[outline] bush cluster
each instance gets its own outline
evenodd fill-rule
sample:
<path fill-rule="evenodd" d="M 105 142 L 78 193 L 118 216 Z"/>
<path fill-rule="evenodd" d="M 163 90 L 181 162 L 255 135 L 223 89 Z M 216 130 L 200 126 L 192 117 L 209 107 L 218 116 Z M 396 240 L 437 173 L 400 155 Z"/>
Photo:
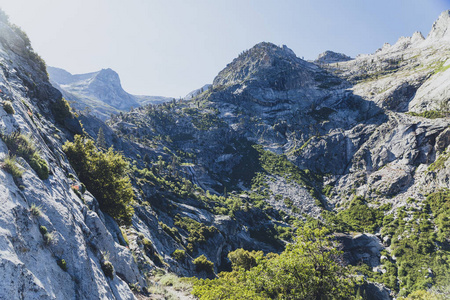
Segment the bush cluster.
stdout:
<path fill-rule="evenodd" d="M 14 156 L 7 156 L 4 160 L 2 166 L 3 169 L 7 172 L 11 174 L 14 178 L 18 178 L 22 176 L 23 174 L 23 172 L 18 165 Z"/>
<path fill-rule="evenodd" d="M 214 263 L 208 260 L 205 255 L 202 255 L 193 260 L 193 264 L 195 265 L 197 273 L 198 272 L 204 271 L 207 273 L 214 273 Z"/>
<path fill-rule="evenodd" d="M 129 168 L 128 164 L 122 155 L 116 152 L 111 148 L 104 152 L 95 147 L 94 141 L 86 139 L 79 135 L 75 135 L 74 142 L 67 142 L 63 145 L 63 149 L 67 156 L 71 164 L 77 173 L 80 179 L 89 191 L 95 196 L 99 203 L 101 210 L 109 214 L 117 220 L 125 224 L 130 224 L 134 211 L 131 205 L 134 195 L 130 179 L 127 175 Z"/>
<path fill-rule="evenodd" d="M 114 268 L 113 264 L 109 261 L 105 260 L 107 261 L 102 262 L 101 267 L 106 277 L 110 277 L 108 278 L 112 279 L 114 278 Z"/>
<path fill-rule="evenodd" d="M 354 296 L 355 292 L 356 276 L 350 276 L 350 271 L 341 264 L 341 254 L 326 236 L 324 230 L 303 229 L 299 232 L 295 243 L 287 246 L 284 252 L 280 254 L 268 254 L 264 257 L 262 253 L 242 250 L 229 253 L 233 263 L 233 272 L 221 272 L 218 278 L 213 280 L 198 280 L 194 282 L 193 294 L 200 299 L 316 299 L 358 299 Z M 207 258 L 202 258 L 202 263 Z"/>
<path fill-rule="evenodd" d="M 177 249 L 170 255 L 174 258 L 174 259 L 178 261 L 182 261 L 186 258 L 186 254 L 185 250 Z"/>

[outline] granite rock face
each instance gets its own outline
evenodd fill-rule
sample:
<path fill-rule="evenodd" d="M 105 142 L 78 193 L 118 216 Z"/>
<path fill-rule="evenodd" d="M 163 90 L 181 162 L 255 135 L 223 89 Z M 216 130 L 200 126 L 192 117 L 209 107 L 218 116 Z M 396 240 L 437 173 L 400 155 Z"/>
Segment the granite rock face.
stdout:
<path fill-rule="evenodd" d="M 61 99 L 61 94 L 49 84 L 45 70 L 41 67 L 40 60 L 27 45 L 22 32 L 11 29 L 10 25 L 2 21 L 0 25 L 0 56 L 1 66 L 0 75 L 1 99 L 10 101 L 16 113 L 8 114 L 0 107 L 0 132 L 6 135 L 17 132 L 29 135 L 39 154 L 49 164 L 50 174 L 49 179 L 41 180 L 35 172 L 23 158 L 18 157 L 17 161 L 24 173 L 21 178 L 14 178 L 2 168 L 0 172 L 0 238 L 2 242 L 0 257 L 0 299 L 136 299 L 127 284 L 139 282 L 142 286 L 146 284 L 143 280 L 129 250 L 114 241 L 105 225 L 102 212 L 95 209 L 98 205 L 91 196 L 90 208 L 74 193 L 72 187 L 81 185 L 61 149 L 62 142 L 70 136 L 66 128 L 57 129 L 51 107 Z M 102 252 L 108 253 L 117 273 L 124 276 L 115 276 L 111 279 L 105 276 L 101 267 L 103 256 Z M 0 139 L 0 160 L 4 160 L 8 153 L 7 145 Z M 43 226 L 48 235 L 44 236 Z"/>

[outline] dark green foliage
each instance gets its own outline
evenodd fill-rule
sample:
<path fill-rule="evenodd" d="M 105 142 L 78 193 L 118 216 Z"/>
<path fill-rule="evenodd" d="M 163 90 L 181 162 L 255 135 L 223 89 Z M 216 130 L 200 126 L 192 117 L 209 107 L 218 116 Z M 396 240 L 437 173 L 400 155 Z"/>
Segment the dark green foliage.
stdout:
<path fill-rule="evenodd" d="M 9 114 L 14 114 L 15 112 L 13 106 L 12 108 L 12 103 L 9 101 L 4 101 L 3 104 L 3 109 Z"/>
<path fill-rule="evenodd" d="M 36 172 L 40 179 L 43 180 L 47 179 L 49 175 L 49 171 L 47 162 L 39 155 L 35 147 L 30 138 L 24 135 L 17 132 L 15 132 L 9 135 L 1 135 L 2 140 L 5 142 L 11 154 L 23 157 L 30 165 L 32 169 Z"/>
<path fill-rule="evenodd" d="M 128 164 L 121 154 L 114 152 L 112 147 L 105 152 L 97 150 L 92 140 L 85 139 L 79 135 L 75 135 L 74 142 L 67 142 L 63 145 L 63 149 L 73 167 L 76 171 L 80 179 L 85 185 L 88 190 L 96 197 L 102 210 L 110 215 L 117 220 L 119 220 L 125 224 L 130 224 L 132 216 L 134 212 L 131 206 L 134 196 L 134 194 L 130 180 L 127 175 L 128 171 Z"/>
<path fill-rule="evenodd" d="M 201 113 L 199 110 L 191 108 L 184 108 L 183 111 L 185 113 L 191 117 L 192 124 L 198 129 L 204 131 L 208 130 L 213 127 L 217 127 L 221 125 L 222 125 L 223 121 L 218 118 L 217 114 L 211 113 Z"/>
<path fill-rule="evenodd" d="M 381 233 L 383 237 L 390 237 L 391 255 L 395 256 L 395 261 L 386 252 L 388 259 L 382 261 L 386 274 L 376 274 L 367 269 L 363 272 L 372 280 L 384 283 L 388 287 L 398 292 L 400 296 L 406 296 L 415 291 L 426 290 L 434 286 L 442 286 L 446 284 L 446 280 L 450 275 L 450 193 L 447 189 L 428 195 L 421 208 L 408 210 L 403 207 L 397 209 L 396 213 L 384 217 Z"/>
<path fill-rule="evenodd" d="M 102 262 L 101 267 L 106 277 L 110 278 L 112 280 L 114 277 L 114 267 L 112 263 L 106 260 Z"/>
<path fill-rule="evenodd" d="M 61 260 L 57 260 L 57 263 L 58 265 L 62 270 L 67 272 L 67 268 L 68 269 L 66 261 L 63 259 L 59 259 Z"/>
<path fill-rule="evenodd" d="M 173 227 L 172 228 L 162 222 L 159 222 L 159 224 L 163 230 L 165 232 L 175 240 L 178 242 L 181 242 L 181 238 L 180 236 L 177 228 Z"/>
<path fill-rule="evenodd" d="M 40 179 L 44 180 L 48 178 L 49 174 L 49 170 L 47 162 L 35 152 L 31 157 L 29 161 L 29 163 L 31 167 L 37 174 Z"/>
<path fill-rule="evenodd" d="M 373 232 L 382 225 L 382 221 L 384 216 L 383 212 L 377 209 L 372 208 L 367 205 L 363 197 L 357 195 L 350 203 L 348 208 L 338 213 L 337 217 L 341 219 L 345 223 L 349 225 L 353 230 L 360 231 Z"/>
<path fill-rule="evenodd" d="M 187 248 L 192 254 L 195 246 L 199 243 L 205 243 L 207 239 L 211 237 L 219 231 L 213 226 L 207 226 L 194 220 L 187 217 L 180 217 L 177 215 L 174 220 L 176 225 L 190 233 L 187 239 L 188 243 Z"/>
<path fill-rule="evenodd" d="M 283 246 L 282 242 L 278 239 L 278 233 L 274 225 L 272 224 L 266 224 L 264 225 L 254 229 L 250 229 L 250 236 L 255 239 L 273 246 L 277 249 L 281 250 Z"/>
<path fill-rule="evenodd" d="M 356 299 L 353 295 L 356 278 L 351 276 L 348 269 L 342 265 L 340 258 L 341 254 L 325 236 L 325 230 L 316 230 L 304 229 L 299 232 L 295 243 L 287 246 L 285 251 L 279 255 L 275 254 L 269 254 L 264 258 L 261 253 L 255 253 L 252 260 L 252 255 L 243 260 L 243 265 L 248 267 L 247 263 L 256 264 L 248 269 L 239 266 L 232 272 L 223 272 L 219 274 L 219 278 L 212 280 L 198 280 L 194 283 L 193 294 L 201 300 L 212 299 Z M 240 250 L 240 254 L 249 253 Z"/>
<path fill-rule="evenodd" d="M 56 121 L 61 124 L 64 124 L 64 119 L 69 119 L 73 117 L 71 108 L 68 102 L 63 98 L 61 98 L 54 103 L 52 107 L 52 112 L 54 116 Z"/>
<path fill-rule="evenodd" d="M 193 264 L 195 265 L 197 273 L 198 272 L 204 271 L 207 273 L 214 273 L 214 263 L 208 260 L 205 255 L 202 255 L 193 260 Z"/>
<path fill-rule="evenodd" d="M 43 235 L 47 233 L 48 231 L 46 227 L 44 226 L 40 226 L 39 229 L 41 234 Z"/>
<path fill-rule="evenodd" d="M 170 255 L 176 260 L 181 261 L 182 261 L 186 258 L 186 254 L 185 250 L 177 249 Z"/>
<path fill-rule="evenodd" d="M 242 268 L 243 269 L 248 271 L 249 270 L 257 265 L 257 261 L 261 260 L 264 254 L 262 251 L 248 251 L 241 248 L 234 251 L 228 253 L 228 257 L 231 262 L 233 270 L 238 270 Z"/>
<path fill-rule="evenodd" d="M 97 135 L 96 146 L 100 148 L 106 149 L 106 142 L 103 130 L 104 129 L 100 128 Z"/>

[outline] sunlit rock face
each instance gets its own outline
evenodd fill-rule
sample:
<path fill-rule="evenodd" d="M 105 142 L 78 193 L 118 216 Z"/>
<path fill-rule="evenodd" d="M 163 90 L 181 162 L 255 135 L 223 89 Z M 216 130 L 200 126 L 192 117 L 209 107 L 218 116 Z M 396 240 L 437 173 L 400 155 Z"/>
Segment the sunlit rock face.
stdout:
<path fill-rule="evenodd" d="M 38 151 L 40 157 L 48 163 L 49 171 L 49 178 L 42 180 L 23 158 L 17 157 L 18 166 L 23 172 L 22 178 L 14 178 L 5 169 L 0 170 L 0 238 L 1 242 L 0 261 L 0 299 L 135 299 L 126 282 L 137 282 L 143 286 L 145 284 L 131 253 L 128 249 L 117 243 L 105 225 L 104 217 L 93 197 L 87 191 L 84 203 L 73 191 L 72 186 L 81 186 L 61 149 L 61 144 L 72 134 L 60 124 L 55 123 L 55 116 L 52 109 L 57 102 L 61 100 L 61 93 L 49 84 L 46 71 L 38 58 L 24 40 L 24 34 L 3 21 L 0 25 L 0 61 L 2 67 L 0 71 L 0 97 L 11 102 L 15 114 L 9 114 L 0 107 L 0 130 L 2 134 L 21 133 L 27 135 Z M 113 279 L 106 278 L 100 265 L 104 259 L 102 252 L 108 255 L 120 277 L 115 275 Z M 0 139 L 0 161 L 4 160 L 9 151 L 5 143 Z M 79 124 L 72 129 L 81 128 Z"/>
<path fill-rule="evenodd" d="M 53 67 L 47 67 L 51 83 L 60 90 L 63 95 L 71 104 L 73 108 L 81 111 L 85 111 L 103 120 L 110 118 L 111 114 L 117 114 L 121 112 L 125 112 L 142 105 L 149 104 L 162 103 L 171 100 L 171 98 L 156 96 L 137 96 L 127 93 L 122 87 L 119 76 L 114 70 L 108 68 L 96 72 L 74 75 L 62 69 Z"/>

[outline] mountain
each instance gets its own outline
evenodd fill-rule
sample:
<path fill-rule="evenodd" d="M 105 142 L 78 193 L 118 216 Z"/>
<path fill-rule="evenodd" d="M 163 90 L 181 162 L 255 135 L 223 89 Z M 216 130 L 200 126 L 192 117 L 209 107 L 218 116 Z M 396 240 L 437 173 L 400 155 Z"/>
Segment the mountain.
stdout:
<path fill-rule="evenodd" d="M 377 273 L 369 273 L 369 277 L 380 283 L 391 275 L 395 280 L 385 284 L 393 295 L 411 293 L 425 283 L 418 277 L 425 266 L 420 260 L 436 259 L 432 251 L 443 251 L 448 258 L 448 239 L 433 237 L 437 232 L 446 232 L 444 223 L 435 218 L 430 221 L 437 229 L 423 230 L 420 236 L 403 236 L 417 231 L 416 224 L 429 223 L 428 216 L 418 216 L 423 211 L 442 217 L 449 212 L 438 211 L 437 199 L 448 199 L 449 155 L 450 136 L 448 63 L 450 46 L 444 33 L 450 25 L 444 11 L 425 40 L 420 32 L 400 39 L 393 45 L 386 44 L 375 53 L 354 58 L 308 62 L 300 59 L 287 46 L 279 47 L 265 41 L 245 51 L 218 73 L 211 88 L 187 101 L 179 101 L 170 105 L 143 107 L 130 114 L 113 118 L 108 123 L 118 134 L 135 143 L 156 163 L 156 156 L 161 155 L 168 165 L 175 160 L 190 180 L 211 193 L 240 199 L 242 206 L 252 209 L 263 208 L 258 223 L 250 225 L 237 211 L 231 210 L 237 222 L 251 229 L 251 237 L 266 237 L 265 242 L 275 235 L 278 222 L 309 216 L 325 218 L 330 229 L 347 232 L 351 230 L 374 233 L 365 237 L 374 238 L 350 250 L 354 241 L 343 242 L 348 263 L 355 264 L 362 260 Z M 444 267 L 435 264 L 430 268 L 435 280 L 426 284 L 446 284 L 448 265 Z M 221 269 L 225 265 L 207 249 L 225 246 L 221 244 L 198 248 Z M 410 243 L 425 245 L 427 240 L 435 244 L 426 248 L 404 246 Z M 405 273 L 398 273 L 389 267 L 393 265 L 405 267 Z M 230 240 L 225 240 L 227 247 L 235 247 Z M 434 205 L 435 209 L 427 210 L 428 205 Z"/>
<path fill-rule="evenodd" d="M 73 75 L 61 68 L 47 67 L 51 83 L 61 91 L 66 99 L 71 102 L 73 107 L 78 110 L 88 109 L 90 113 L 104 120 L 110 117 L 111 114 L 127 111 L 134 107 L 147 104 L 156 104 L 172 100 L 171 98 L 156 96 L 138 96 L 132 95 L 123 90 L 120 81 L 119 75 L 114 71 L 110 69 L 103 69 L 97 72 Z"/>
<path fill-rule="evenodd" d="M 348 60 L 328 52 L 321 61 L 310 62 L 300 59 L 289 47 L 263 42 L 242 53 L 217 74 L 211 87 L 190 94 L 190 98 L 140 106 L 113 116 L 106 122 L 82 111 L 75 115 L 63 98 L 83 100 L 87 108 L 96 101 L 108 109 L 125 109 L 135 97 L 121 89 L 119 77 L 112 69 L 75 76 L 60 69 L 48 69 L 63 94 L 50 84 L 44 62 L 33 50 L 25 33 L 9 23 L 5 15 L 0 13 L 0 95 L 2 102 L 0 113 L 0 198 L 0 237 L 2 244 L 0 255 L 0 299 L 139 299 L 192 297 L 183 293 L 193 288 L 196 296 L 206 298 L 281 298 L 288 291 L 299 293 L 305 289 L 298 283 L 319 286 L 317 297 L 333 291 L 347 296 L 358 293 L 368 299 L 386 299 L 420 293 L 424 298 L 445 295 L 449 288 L 450 145 L 449 80 L 450 42 L 447 38 L 450 16 L 449 10 L 441 15 L 426 38 L 419 33 L 400 38 L 394 45 L 386 44 L 374 53 Z M 348 283 L 358 278 L 357 289 L 346 285 L 328 289 L 338 278 Z M 174 275 L 212 279 L 207 281 L 179 279 Z M 301 242 L 295 242 L 297 231 Z"/>

